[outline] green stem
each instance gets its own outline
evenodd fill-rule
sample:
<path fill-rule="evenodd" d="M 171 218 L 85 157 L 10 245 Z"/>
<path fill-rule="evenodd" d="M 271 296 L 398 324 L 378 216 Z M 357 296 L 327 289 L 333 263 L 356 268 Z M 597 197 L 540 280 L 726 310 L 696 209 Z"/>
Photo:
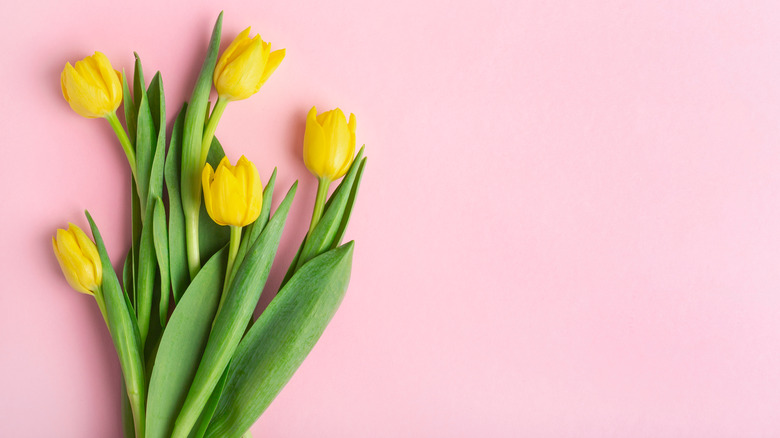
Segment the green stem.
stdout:
<path fill-rule="evenodd" d="M 185 225 L 186 231 L 186 242 L 190 279 L 193 280 L 200 269 L 199 236 L 198 233 L 198 222 L 199 218 L 197 214 L 192 214 L 192 212 L 185 211 L 186 219 Z"/>
<path fill-rule="evenodd" d="M 114 112 L 105 117 L 111 126 L 120 142 L 125 153 L 133 176 L 136 181 L 138 181 L 137 176 L 135 152 L 131 142 L 120 122 L 115 112 Z"/>
<path fill-rule="evenodd" d="M 217 100 L 214 107 L 205 129 L 201 145 L 200 165 L 201 169 L 205 165 L 210 147 L 214 137 L 217 126 L 222 116 L 229 100 L 220 96 Z"/>
<path fill-rule="evenodd" d="M 192 280 L 200 269 L 199 232 L 199 217 L 201 190 L 201 184 L 200 177 L 202 170 L 206 163 L 210 147 L 219 121 L 227 105 L 228 100 L 220 97 L 216 102 L 212 113 L 208 120 L 202 139 L 198 164 L 194 173 L 187 179 L 191 181 L 191 191 L 183 192 L 184 193 L 190 192 L 193 198 L 187 202 L 183 199 L 185 217 L 186 239 L 190 277 Z M 182 174 L 183 176 L 182 184 L 185 185 L 184 171 L 184 157 Z M 188 169 L 189 173 L 194 169 Z"/>
<path fill-rule="evenodd" d="M 319 180 L 317 193 L 314 208 L 307 238 L 312 234 L 314 229 L 322 216 L 328 192 L 329 186 L 331 182 L 327 177 L 320 177 Z"/>
<path fill-rule="evenodd" d="M 230 225 L 230 234 L 229 253 L 223 286 L 223 290 L 218 307 L 217 314 L 218 315 L 221 309 L 230 286 L 231 282 L 235 259 L 240 245 L 242 231 L 242 227 L 238 226 L 234 226 Z"/>

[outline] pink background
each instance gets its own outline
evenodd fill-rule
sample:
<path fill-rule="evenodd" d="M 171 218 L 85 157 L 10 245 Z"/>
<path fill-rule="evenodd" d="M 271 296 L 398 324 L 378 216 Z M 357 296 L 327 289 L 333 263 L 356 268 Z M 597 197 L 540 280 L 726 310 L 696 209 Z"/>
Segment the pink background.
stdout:
<path fill-rule="evenodd" d="M 94 300 L 68 289 L 49 246 L 52 233 L 70 221 L 86 227 L 82 211 L 88 207 L 100 225 L 115 264 L 128 247 L 128 171 L 120 148 L 106 122 L 82 119 L 69 109 L 58 90 L 62 66 L 101 49 L 118 68 L 132 69 L 132 50 L 140 53 L 148 74 L 162 70 L 171 120 L 192 87 L 215 15 L 224 7 L 226 43 L 248 25 L 288 56 L 257 97 L 230 105 L 217 132 L 232 159 L 246 153 L 265 177 L 278 165 L 280 188 L 301 181 L 271 284 L 275 284 L 306 229 L 316 185 L 300 161 L 305 112 L 314 104 L 323 110 L 338 106 L 357 115 L 359 143 L 366 143 L 369 162 L 348 237 L 357 241 L 352 281 L 344 303 L 311 356 L 253 429 L 258 437 L 751 437 L 780 435 L 780 7 L 776 1 L 602 1 L 319 1 L 304 5 L 296 2 L 178 1 L 163 5 L 147 2 L 4 2 L 0 31 L 3 153 L 0 273 L 3 283 L 0 298 L 0 437 L 113 437 L 119 435 L 119 365 Z"/>

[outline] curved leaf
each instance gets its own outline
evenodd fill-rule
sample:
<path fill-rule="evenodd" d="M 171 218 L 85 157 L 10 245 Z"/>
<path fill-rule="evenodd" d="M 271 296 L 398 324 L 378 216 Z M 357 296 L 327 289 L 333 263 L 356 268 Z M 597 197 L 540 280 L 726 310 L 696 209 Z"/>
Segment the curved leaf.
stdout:
<path fill-rule="evenodd" d="M 241 343 L 234 356 L 226 385 L 215 414 L 205 436 L 207 438 L 223 438 L 240 437 L 260 416 L 290 379 L 314 346 L 337 310 L 345 294 L 350 276 L 354 242 L 350 242 L 342 246 L 322 254 L 304 265 L 281 290 L 257 320 Z"/>

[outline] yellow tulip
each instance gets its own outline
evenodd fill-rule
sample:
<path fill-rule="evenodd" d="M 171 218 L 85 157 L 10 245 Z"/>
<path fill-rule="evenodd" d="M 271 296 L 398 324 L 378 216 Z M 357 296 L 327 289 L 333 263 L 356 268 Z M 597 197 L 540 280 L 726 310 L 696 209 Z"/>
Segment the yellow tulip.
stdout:
<path fill-rule="evenodd" d="M 205 204 L 208 214 L 217 224 L 243 227 L 253 222 L 258 218 L 262 208 L 263 196 L 263 190 L 259 174 L 253 163 L 241 156 L 234 168 L 226 156 L 222 159 L 216 171 L 207 162 L 202 173 L 202 184 Z"/>
<path fill-rule="evenodd" d="M 245 99 L 256 93 L 280 64 L 285 55 L 285 48 L 272 52 L 270 43 L 263 42 L 259 34 L 252 38 L 248 37 L 251 28 L 247 28 L 237 36 L 224 52 L 216 64 L 213 78 L 214 84 L 219 96 L 231 101 Z"/>
<path fill-rule="evenodd" d="M 79 115 L 89 118 L 96 118 L 105 117 L 115 112 L 122 100 L 123 95 L 121 74 L 114 69 L 106 56 L 98 51 L 95 54 L 76 62 L 74 67 L 68 61 L 61 75 L 61 87 L 64 98 Z"/>
<path fill-rule="evenodd" d="M 97 249 L 93 241 L 77 226 L 70 224 L 68 230 L 58 229 L 55 237 L 52 238 L 54 253 L 69 284 L 78 292 L 93 295 L 102 283 L 102 266 Z"/>
<path fill-rule="evenodd" d="M 336 180 L 344 175 L 350 167 L 354 156 L 356 140 L 355 136 L 356 122 L 354 114 L 350 114 L 349 122 L 347 122 L 345 115 L 339 108 L 317 115 L 316 107 L 312 107 L 307 116 L 304 138 L 303 156 L 306 167 L 314 174 L 321 178 L 326 178 L 330 181 Z"/>

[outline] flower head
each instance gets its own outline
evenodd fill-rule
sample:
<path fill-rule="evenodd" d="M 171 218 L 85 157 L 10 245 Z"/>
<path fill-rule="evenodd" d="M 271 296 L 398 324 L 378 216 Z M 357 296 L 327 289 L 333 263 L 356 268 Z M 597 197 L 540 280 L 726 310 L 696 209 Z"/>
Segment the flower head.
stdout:
<path fill-rule="evenodd" d="M 122 100 L 123 93 L 121 75 L 114 69 L 106 56 L 98 51 L 95 54 L 76 62 L 74 67 L 68 62 L 62 72 L 61 77 L 61 85 L 63 96 L 73 110 L 82 116 L 89 118 L 96 118 L 105 117 L 115 112 Z"/>
<path fill-rule="evenodd" d="M 202 171 L 202 183 L 205 206 L 210 217 L 219 225 L 229 225 L 243 227 L 253 222 L 258 218 L 262 208 L 263 196 L 263 190 L 259 174 L 253 163 L 241 156 L 236 165 L 232 166 L 228 158 L 224 157 L 219 164 L 216 173 L 208 162 Z"/>
<path fill-rule="evenodd" d="M 68 282 L 76 291 L 92 295 L 102 283 L 102 266 L 96 246 L 93 242 L 80 228 L 73 224 L 69 224 L 68 230 L 58 229 L 55 237 L 52 238 L 54 253 Z"/>
<path fill-rule="evenodd" d="M 213 78 L 214 84 L 219 96 L 232 100 L 240 100 L 245 99 L 256 93 L 280 64 L 285 55 L 285 49 L 277 50 L 271 53 L 271 44 L 263 41 L 259 35 L 249 38 L 250 27 L 239 34 L 223 53 L 216 65 Z"/>
<path fill-rule="evenodd" d="M 322 178 L 326 178 L 332 181 L 342 177 L 350 167 L 354 156 L 356 140 L 355 136 L 356 124 L 355 115 L 350 113 L 349 123 L 344 114 L 339 108 L 317 115 L 316 107 L 312 107 L 307 116 L 304 138 L 303 156 L 306 167 L 314 174 Z"/>

